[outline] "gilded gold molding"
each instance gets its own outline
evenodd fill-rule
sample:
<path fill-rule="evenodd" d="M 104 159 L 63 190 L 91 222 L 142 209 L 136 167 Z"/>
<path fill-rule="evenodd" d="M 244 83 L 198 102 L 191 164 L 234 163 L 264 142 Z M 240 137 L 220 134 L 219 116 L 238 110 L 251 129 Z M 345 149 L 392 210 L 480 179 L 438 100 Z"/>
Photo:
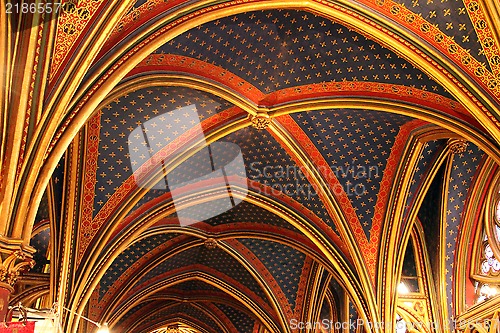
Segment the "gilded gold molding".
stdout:
<path fill-rule="evenodd" d="M 429 325 L 430 321 L 425 311 L 425 300 L 419 299 L 409 299 L 399 303 L 398 304 L 397 312 L 400 316 L 405 322 L 407 326 L 407 333 L 429 333 L 434 332 Z"/>
<path fill-rule="evenodd" d="M 499 302 L 497 297 L 497 302 L 494 303 L 488 302 L 489 307 L 484 309 L 479 313 L 476 312 L 467 316 L 459 316 L 456 320 L 457 330 L 466 333 L 497 333 L 500 328 L 500 311 L 498 308 Z"/>
<path fill-rule="evenodd" d="M 493 315 L 500 305 L 500 296 L 499 296 L 478 304 L 472 307 L 465 312 L 457 316 L 457 321 L 464 320 L 464 321 L 468 320 L 470 321 L 479 320 L 483 318 L 487 318 Z"/>
<path fill-rule="evenodd" d="M 377 283 L 377 299 L 384 317 L 384 321 L 393 320 L 387 317 L 395 314 L 395 308 L 397 304 L 397 298 L 393 293 L 399 283 L 406 248 L 413 237 L 416 216 L 426 192 L 444 159 L 445 154 L 441 153 L 431 169 L 419 192 L 414 194 L 417 200 L 407 214 L 405 228 L 401 229 L 405 207 L 412 178 L 420 156 L 425 147 L 425 143 L 431 140 L 447 138 L 453 133 L 431 125 L 416 129 L 407 140 L 405 149 L 400 159 L 401 163 L 398 167 L 388 204 L 393 209 L 386 212 L 381 250 L 379 256 L 380 262 L 378 272 L 379 279 Z M 422 265 L 422 257 L 420 257 L 420 265 Z M 420 266 L 419 271 L 425 270 Z M 423 287 L 420 280 L 419 285 Z"/>
<path fill-rule="evenodd" d="M 294 213 L 289 212 L 289 208 L 276 203 L 271 204 L 270 199 L 250 192 L 244 196 L 240 195 L 235 187 L 233 195 L 264 208 L 285 219 L 299 229 L 301 229 L 307 234 L 311 233 L 311 227 L 306 226 L 308 223 Z M 342 281 L 349 293 L 353 295 L 355 302 L 357 297 L 362 294 L 361 290 L 349 284 L 355 282 L 352 275 L 353 273 L 346 270 L 346 263 L 342 264 L 339 256 L 332 256 L 333 254 L 328 255 L 331 266 L 331 272 L 336 274 L 338 281 Z M 196 195 L 193 197 L 187 196 L 179 206 L 176 206 L 176 209 L 183 209 L 184 205 L 192 206 L 198 204 L 202 200 L 206 202 L 207 198 L 201 198 Z M 172 210 L 167 209 L 160 214 L 149 215 L 147 225 L 151 225 L 155 223 L 163 217 L 171 213 Z M 104 272 L 104 268 L 109 264 L 100 264 L 101 272 L 91 280 L 98 281 Z M 119 254 L 120 250 L 109 257 L 105 255 L 104 258 L 110 262 Z M 210 194 L 208 199 L 213 200 L 217 198 L 215 194 Z M 328 243 L 316 243 L 321 249 Z M 130 243 L 124 239 L 122 241 L 125 247 Z M 219 236 L 217 240 L 223 240 Z M 93 290 L 90 287 L 88 291 Z"/>
<path fill-rule="evenodd" d="M 496 227 L 500 225 L 500 220 L 496 218 L 497 210 L 500 206 L 500 172 L 498 169 L 496 173 L 490 184 L 490 189 L 489 187 L 485 203 L 484 224 L 484 229 L 488 237 L 490 246 L 496 258 L 500 258 L 500 242 L 496 241 L 497 237 Z"/>
<path fill-rule="evenodd" d="M 427 300 L 427 309 L 429 317 L 432 318 L 431 322 L 436 323 L 439 327 L 443 328 L 446 320 L 441 314 L 441 306 L 438 301 L 437 296 L 435 280 L 432 273 L 431 264 L 427 245 L 425 239 L 425 233 L 421 223 L 414 223 L 412 236 L 414 241 L 417 245 L 415 248 L 418 252 L 418 257 L 422 279 L 421 280 L 423 293 Z M 438 329 L 437 332 L 445 332 L 444 329 Z"/>
<path fill-rule="evenodd" d="M 448 199 L 450 179 L 454 160 L 452 155 L 448 155 L 445 166 L 443 183 L 440 192 L 440 203 L 441 201 L 439 220 L 439 250 L 437 251 L 438 255 L 438 275 L 436 278 L 439 287 L 437 291 L 437 297 L 439 304 L 442 304 L 441 309 L 442 318 L 446 319 L 452 317 L 448 310 L 448 304 L 453 304 L 453 300 L 447 298 L 446 286 L 449 282 L 446 279 L 446 262 L 444 259 L 446 256 L 446 232 L 448 204 Z"/>
<path fill-rule="evenodd" d="M 500 28 L 500 24 L 498 6 L 497 2 L 490 0 L 482 0 L 476 1 L 466 0 L 464 3 L 477 35 L 483 50 L 482 50 L 491 68 L 493 74 L 497 80 L 500 80 L 500 42 L 498 29 Z"/>
<path fill-rule="evenodd" d="M 328 91 L 324 92 L 326 96 L 316 98 L 312 100 L 302 100 L 289 102 L 281 105 L 260 106 L 219 83 L 199 77 L 194 77 L 184 74 L 162 74 L 154 73 L 154 74 L 133 78 L 117 86 L 100 104 L 98 109 L 103 107 L 114 99 L 134 90 L 147 87 L 176 86 L 186 87 L 206 92 L 219 96 L 237 106 L 252 116 L 259 115 L 265 118 L 274 118 L 284 115 L 299 112 L 318 110 L 346 108 L 371 110 L 394 113 L 427 121 L 451 132 L 450 137 L 461 138 L 475 144 L 500 164 L 500 149 L 487 137 L 480 131 L 451 116 L 445 116 L 442 112 L 400 100 L 376 100 L 368 96 L 328 96 Z"/>
<path fill-rule="evenodd" d="M 100 109 L 115 99 L 133 91 L 144 88 L 159 87 L 184 87 L 209 93 L 222 98 L 240 108 L 250 114 L 257 115 L 258 111 L 258 106 L 246 97 L 238 94 L 223 85 L 201 77 L 195 77 L 182 73 L 154 73 L 129 79 L 115 87 L 101 102 L 96 110 Z"/>
<path fill-rule="evenodd" d="M 281 329 L 270 316 L 254 302 L 244 293 L 233 286 L 218 278 L 199 271 L 180 274 L 158 282 L 150 286 L 126 302 L 122 307 L 124 309 L 132 308 L 140 303 L 152 295 L 167 289 L 172 286 L 183 282 L 195 279 L 200 280 L 221 290 L 235 298 L 257 317 L 271 332 L 276 333 L 282 332 Z M 118 311 L 115 316 L 109 322 L 112 324 L 119 321 L 126 313 L 126 311 Z"/>
<path fill-rule="evenodd" d="M 496 164 L 492 159 L 488 158 L 481 166 L 477 172 L 476 181 L 468 196 L 467 206 L 464 210 L 462 229 L 458 243 L 462 245 L 457 247 L 456 261 L 455 265 L 457 273 L 454 280 L 455 290 L 466 290 L 467 283 L 472 278 L 481 281 L 480 277 L 476 276 L 479 266 L 479 258 L 482 253 L 483 234 L 484 218 L 492 208 L 485 203 L 487 199 L 482 202 L 484 193 L 491 193 L 495 187 L 491 188 L 494 183 L 491 179 L 493 173 L 496 168 Z M 457 314 L 460 314 L 468 310 L 466 300 L 466 293 L 457 293 L 454 302 Z"/>

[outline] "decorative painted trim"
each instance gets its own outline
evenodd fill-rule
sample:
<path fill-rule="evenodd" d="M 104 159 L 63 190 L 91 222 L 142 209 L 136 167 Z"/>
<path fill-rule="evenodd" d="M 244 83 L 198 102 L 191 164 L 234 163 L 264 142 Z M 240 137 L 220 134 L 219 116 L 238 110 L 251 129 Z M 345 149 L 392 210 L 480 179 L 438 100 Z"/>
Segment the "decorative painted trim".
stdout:
<path fill-rule="evenodd" d="M 85 152 L 84 165 L 82 173 L 83 179 L 83 185 L 81 203 L 81 211 L 78 231 L 79 247 L 80 251 L 77 252 L 76 265 L 81 262 L 83 254 L 82 250 L 87 248 L 93 238 L 98 231 L 98 225 L 93 222 L 94 200 L 94 196 L 96 185 L 99 153 L 100 137 L 101 121 L 102 111 L 98 111 L 96 115 L 91 118 L 86 126 L 86 138 L 87 144 Z"/>
<path fill-rule="evenodd" d="M 493 31 L 495 27 L 490 25 L 486 15 L 485 14 L 485 10 L 482 6 L 481 1 L 471 0 L 464 0 L 464 7 L 466 8 L 468 15 L 477 34 L 479 41 L 483 47 L 483 51 L 488 61 L 493 73 L 493 75 L 497 77 L 497 81 L 500 80 L 500 49 L 495 35 Z"/>

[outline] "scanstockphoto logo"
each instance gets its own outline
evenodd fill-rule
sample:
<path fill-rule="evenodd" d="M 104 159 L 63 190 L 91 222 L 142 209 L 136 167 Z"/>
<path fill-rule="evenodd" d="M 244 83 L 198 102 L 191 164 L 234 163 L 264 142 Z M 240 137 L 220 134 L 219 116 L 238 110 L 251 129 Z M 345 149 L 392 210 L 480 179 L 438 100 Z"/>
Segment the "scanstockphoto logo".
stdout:
<path fill-rule="evenodd" d="M 341 322 L 328 319 L 324 319 L 320 321 L 312 322 L 308 322 L 300 321 L 296 319 L 291 319 L 289 326 L 292 330 L 303 330 L 326 331 L 330 332 L 337 331 L 353 331 L 360 327 L 365 326 L 364 321 L 360 319 Z M 373 324 L 368 326 L 373 327 Z"/>
<path fill-rule="evenodd" d="M 296 319 L 291 319 L 288 326 L 293 330 L 320 330 L 329 332 L 362 330 L 362 331 L 382 330 L 399 333 L 401 332 L 428 331 L 434 331 L 438 330 L 449 331 L 470 329 L 476 331 L 479 327 L 486 332 L 492 327 L 498 327 L 500 324 L 500 320 L 493 318 L 488 319 L 468 320 L 463 319 L 461 320 L 451 319 L 440 322 L 433 321 L 421 322 L 407 322 L 401 319 L 394 322 L 379 322 L 367 321 L 360 318 L 353 320 L 349 320 L 342 322 L 329 319 L 324 319 L 320 321 L 311 322 L 307 321 L 300 321 Z"/>
<path fill-rule="evenodd" d="M 282 193 L 292 197 L 300 196 L 310 198 L 318 195 L 319 189 L 317 185 L 302 180 L 306 171 L 304 167 L 293 166 L 267 165 L 261 162 L 251 162 L 249 169 L 249 178 L 269 186 L 261 189 L 264 195 L 278 195 Z M 345 192 L 349 196 L 359 197 L 365 195 L 367 191 L 365 183 L 371 181 L 380 177 L 378 166 L 366 166 L 352 163 L 345 166 L 319 166 L 315 169 L 322 175 L 327 175 L 324 180 L 330 184 L 334 178 L 338 180 L 345 179 L 343 184 L 334 181 L 335 185 L 331 185 L 329 189 L 334 195 L 339 195 Z"/>

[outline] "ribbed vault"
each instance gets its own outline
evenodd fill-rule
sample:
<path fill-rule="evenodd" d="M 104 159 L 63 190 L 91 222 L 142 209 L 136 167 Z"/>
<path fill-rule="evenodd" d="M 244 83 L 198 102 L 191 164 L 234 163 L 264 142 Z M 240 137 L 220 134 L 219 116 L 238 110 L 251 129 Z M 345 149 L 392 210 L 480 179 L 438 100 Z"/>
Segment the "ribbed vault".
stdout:
<path fill-rule="evenodd" d="M 78 320 L 77 313 L 107 324 L 116 332 L 264 333 L 307 332 L 292 323 L 356 320 L 393 323 L 397 306 L 396 288 L 402 275 L 407 244 L 421 234 L 419 251 L 443 264 L 431 263 L 424 287 L 427 296 L 440 287 L 440 297 L 427 300 L 429 316 L 440 314 L 454 318 L 461 313 L 455 282 L 466 268 L 457 268 L 457 254 L 469 238 L 460 238 L 463 224 L 473 225 L 475 218 L 467 211 L 477 209 L 494 164 L 500 161 L 498 121 L 500 62 L 494 24 L 482 18 L 476 1 L 443 1 L 436 6 L 415 1 L 130 1 L 115 4 L 111 1 L 69 1 L 55 20 L 52 33 L 51 60 L 44 68 L 43 105 L 32 124 L 29 117 L 11 116 L 26 125 L 18 131 L 28 134 L 19 153 L 21 164 L 10 168 L 21 178 L 1 178 L 4 188 L 31 184 L 30 192 L 15 189 L 7 216 L 13 216 L 5 230 L 35 248 L 37 265 L 24 279 L 12 299 L 39 306 L 57 301 L 74 312 L 64 316 L 64 330 L 74 333 L 95 328 Z M 2 150 L 2 167 L 17 159 L 12 155 L 5 164 L 5 152 L 17 144 L 12 136 Z M 442 244 L 427 237 L 434 232 L 442 236 Z"/>

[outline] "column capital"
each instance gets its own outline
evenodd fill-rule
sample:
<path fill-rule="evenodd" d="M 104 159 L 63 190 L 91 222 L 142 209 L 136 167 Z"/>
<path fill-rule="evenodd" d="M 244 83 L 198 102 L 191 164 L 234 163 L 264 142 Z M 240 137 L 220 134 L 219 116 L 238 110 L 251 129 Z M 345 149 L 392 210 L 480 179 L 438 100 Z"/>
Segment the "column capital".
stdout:
<path fill-rule="evenodd" d="M 22 271 L 34 267 L 35 261 L 31 258 L 31 254 L 27 254 L 21 250 L 12 250 L 8 249 L 0 248 L 0 288 L 4 288 L 12 292 L 17 279 Z"/>

